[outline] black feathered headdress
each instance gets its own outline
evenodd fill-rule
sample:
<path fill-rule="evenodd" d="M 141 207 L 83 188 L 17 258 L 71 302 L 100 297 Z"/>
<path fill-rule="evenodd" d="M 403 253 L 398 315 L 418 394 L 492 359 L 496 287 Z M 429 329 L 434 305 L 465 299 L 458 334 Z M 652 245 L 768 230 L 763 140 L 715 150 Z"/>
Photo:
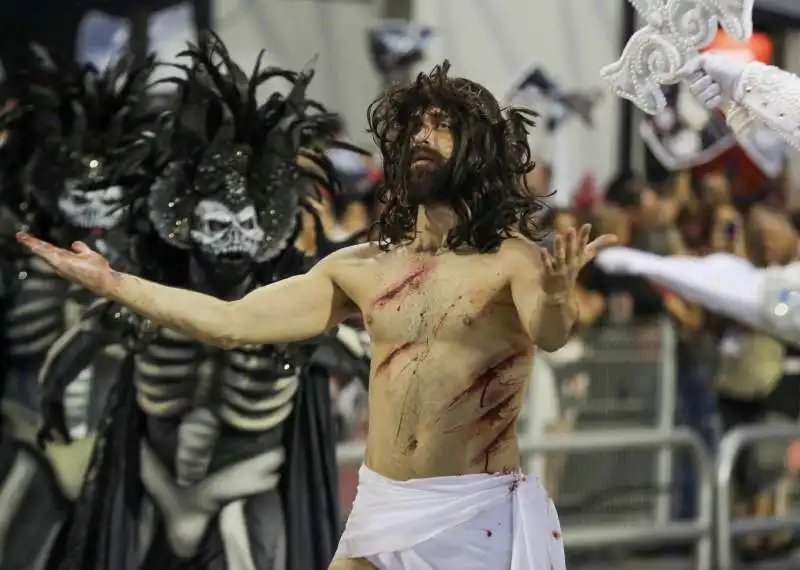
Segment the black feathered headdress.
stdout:
<path fill-rule="evenodd" d="M 179 103 L 174 113 L 172 130 L 161 135 L 170 138 L 168 164 L 149 196 L 150 216 L 161 237 L 176 247 L 187 248 L 190 244 L 190 228 L 194 209 L 201 199 L 215 199 L 234 206 L 238 203 L 252 202 L 257 210 L 259 223 L 266 235 L 256 260 L 271 259 L 285 248 L 296 228 L 298 209 L 323 186 L 334 190 L 337 185 L 335 173 L 323 150 L 332 146 L 345 146 L 358 152 L 364 152 L 333 139 L 340 122 L 320 104 L 307 98 L 306 91 L 314 74 L 313 63 L 300 72 L 274 67 L 262 68 L 263 50 L 249 76 L 233 61 L 220 38 L 211 32 L 206 32 L 198 45 L 192 45 L 178 57 L 189 57 L 192 63 L 180 67 L 185 76 L 163 80 L 179 85 Z M 267 81 L 280 77 L 289 83 L 289 93 L 272 92 L 263 104 L 258 102 L 257 92 Z"/>
<path fill-rule="evenodd" d="M 95 190 L 114 185 L 123 185 L 139 176 L 146 153 L 130 153 L 130 143 L 150 132 L 154 115 L 151 111 L 148 86 L 155 64 L 154 55 L 138 62 L 130 52 L 123 52 L 102 72 L 91 64 L 57 63 L 43 47 L 33 45 L 34 63 L 21 77 L 21 103 L 28 118 L 26 122 L 35 133 L 38 147 L 29 165 L 28 183 L 43 207 L 53 207 L 67 180 L 80 190 Z"/>

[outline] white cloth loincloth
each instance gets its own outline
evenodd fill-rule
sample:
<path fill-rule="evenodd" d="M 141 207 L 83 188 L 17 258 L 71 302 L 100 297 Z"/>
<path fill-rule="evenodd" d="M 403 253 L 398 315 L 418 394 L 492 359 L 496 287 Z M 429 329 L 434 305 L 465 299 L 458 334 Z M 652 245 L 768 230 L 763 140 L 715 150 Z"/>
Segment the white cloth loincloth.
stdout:
<path fill-rule="evenodd" d="M 565 560 L 559 520 L 553 503 L 537 480 L 519 473 L 488 475 L 480 474 L 395 481 L 382 476 L 363 465 L 360 469 L 357 495 L 335 558 L 366 558 L 381 570 L 554 570 L 565 570 Z"/>

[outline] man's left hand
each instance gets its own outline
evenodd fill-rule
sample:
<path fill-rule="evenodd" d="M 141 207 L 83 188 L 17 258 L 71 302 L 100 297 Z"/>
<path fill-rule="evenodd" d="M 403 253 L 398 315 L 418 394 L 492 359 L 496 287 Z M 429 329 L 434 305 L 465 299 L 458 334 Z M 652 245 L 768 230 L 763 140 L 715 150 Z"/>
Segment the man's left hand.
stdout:
<path fill-rule="evenodd" d="M 544 271 L 542 286 L 550 302 L 562 302 L 572 297 L 575 292 L 575 286 L 579 272 L 587 262 L 593 259 L 601 248 L 617 243 L 617 237 L 610 234 L 605 234 L 590 242 L 591 225 L 585 224 L 578 233 L 572 228 L 563 234 L 557 235 L 554 241 L 554 250 L 553 255 L 541 248 L 541 255 Z"/>

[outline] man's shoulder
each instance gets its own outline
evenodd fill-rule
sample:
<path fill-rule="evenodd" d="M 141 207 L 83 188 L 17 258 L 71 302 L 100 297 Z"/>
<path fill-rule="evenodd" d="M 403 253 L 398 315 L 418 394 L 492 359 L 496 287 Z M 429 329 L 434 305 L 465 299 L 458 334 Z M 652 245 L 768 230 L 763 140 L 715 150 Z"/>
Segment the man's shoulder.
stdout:
<path fill-rule="evenodd" d="M 343 248 L 338 250 L 322 259 L 317 263 L 317 267 L 325 269 L 332 269 L 372 259 L 378 256 L 382 252 L 376 243 L 368 242 Z"/>
<path fill-rule="evenodd" d="M 529 263 L 533 260 L 539 260 L 542 247 L 534 242 L 523 237 L 511 237 L 504 240 L 497 252 L 498 257 L 505 262 L 514 263 L 525 261 Z"/>

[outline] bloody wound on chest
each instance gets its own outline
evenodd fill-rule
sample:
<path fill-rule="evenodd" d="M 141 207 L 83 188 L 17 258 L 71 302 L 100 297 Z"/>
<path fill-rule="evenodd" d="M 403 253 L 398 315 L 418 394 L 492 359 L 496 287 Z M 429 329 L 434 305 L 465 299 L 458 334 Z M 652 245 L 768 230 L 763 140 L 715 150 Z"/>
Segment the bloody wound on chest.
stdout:
<path fill-rule="evenodd" d="M 389 365 L 399 356 L 417 345 L 417 343 L 413 342 L 407 342 L 393 348 L 388 354 L 378 365 L 375 369 L 375 376 L 377 376 L 388 369 Z"/>
<path fill-rule="evenodd" d="M 423 264 L 415 267 L 404 277 L 400 280 L 392 285 L 377 297 L 373 304 L 374 309 L 382 308 L 392 303 L 400 302 L 410 294 L 419 290 L 426 277 L 430 272 L 433 267 L 429 264 Z"/>

